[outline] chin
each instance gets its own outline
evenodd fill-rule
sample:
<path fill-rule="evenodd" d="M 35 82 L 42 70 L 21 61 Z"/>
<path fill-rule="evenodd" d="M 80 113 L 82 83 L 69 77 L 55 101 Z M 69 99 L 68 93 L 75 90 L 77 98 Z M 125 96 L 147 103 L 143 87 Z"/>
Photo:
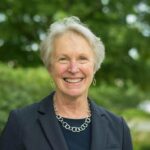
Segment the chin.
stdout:
<path fill-rule="evenodd" d="M 83 95 L 86 95 L 88 93 L 84 91 L 82 91 L 79 89 L 73 89 L 69 90 L 68 89 L 65 93 L 64 91 L 65 95 L 67 95 L 71 97 L 79 97 Z"/>

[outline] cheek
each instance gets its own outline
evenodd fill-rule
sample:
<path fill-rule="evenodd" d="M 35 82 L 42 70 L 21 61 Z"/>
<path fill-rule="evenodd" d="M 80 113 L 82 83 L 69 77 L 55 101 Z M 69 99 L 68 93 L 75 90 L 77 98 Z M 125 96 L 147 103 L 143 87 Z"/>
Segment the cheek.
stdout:
<path fill-rule="evenodd" d="M 93 78 L 94 74 L 94 65 L 89 65 L 87 66 L 83 66 L 82 68 L 87 75 L 92 77 L 90 78 Z"/>
<path fill-rule="evenodd" d="M 55 70 L 54 68 L 54 75 L 57 76 L 63 76 L 63 73 L 64 75 L 67 70 L 67 66 L 63 65 L 65 66 L 62 65 L 60 66 L 54 66 Z"/>

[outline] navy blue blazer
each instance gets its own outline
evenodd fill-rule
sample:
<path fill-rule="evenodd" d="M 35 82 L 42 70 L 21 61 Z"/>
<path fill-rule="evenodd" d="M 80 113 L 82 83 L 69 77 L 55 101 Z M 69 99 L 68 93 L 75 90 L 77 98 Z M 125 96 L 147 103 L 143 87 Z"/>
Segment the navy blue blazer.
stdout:
<path fill-rule="evenodd" d="M 15 110 L 11 112 L 7 123 L 4 129 L 0 138 L 0 150 L 69 150 L 58 122 L 55 116 L 53 105 L 53 93 L 45 98 L 39 103 L 33 104 L 24 108 Z M 91 100 L 92 124 L 92 131 L 91 150 L 132 150 L 132 146 L 130 134 L 129 130 L 125 122 L 122 118 L 118 117 L 115 115 L 98 106 L 93 102 Z"/>

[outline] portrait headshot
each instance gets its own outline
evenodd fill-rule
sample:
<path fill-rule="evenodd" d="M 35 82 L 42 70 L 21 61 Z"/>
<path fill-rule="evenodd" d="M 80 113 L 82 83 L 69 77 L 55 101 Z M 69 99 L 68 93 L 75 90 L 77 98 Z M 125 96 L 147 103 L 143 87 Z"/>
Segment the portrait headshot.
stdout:
<path fill-rule="evenodd" d="M 96 84 L 95 75 L 97 71 L 101 71 L 103 61 L 107 56 L 105 52 L 105 45 L 100 37 L 98 37 L 78 16 L 68 16 L 53 22 L 48 29 L 46 36 L 40 43 L 40 56 L 44 66 L 53 82 L 54 86 L 54 90 L 49 92 L 50 93 L 37 102 L 23 107 L 12 110 L 9 115 L 8 120 L 0 136 L 0 150 L 133 150 L 131 135 L 129 128 L 125 119 L 121 116 L 116 114 L 107 108 L 97 104 L 96 101 L 89 96 L 90 86 Z"/>

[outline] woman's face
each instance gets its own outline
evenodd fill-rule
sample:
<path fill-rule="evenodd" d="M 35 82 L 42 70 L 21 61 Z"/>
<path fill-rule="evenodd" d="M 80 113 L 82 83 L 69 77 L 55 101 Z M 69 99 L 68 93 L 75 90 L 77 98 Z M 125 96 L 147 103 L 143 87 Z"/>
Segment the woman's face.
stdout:
<path fill-rule="evenodd" d="M 93 79 L 94 71 L 94 55 L 90 45 L 84 37 L 76 33 L 72 32 L 68 32 L 58 37 L 54 40 L 54 51 L 53 51 L 51 56 L 52 60 L 51 65 L 49 70 L 52 77 L 56 85 L 56 91 L 61 94 L 74 97 L 83 96 L 87 96 L 89 87 Z"/>

